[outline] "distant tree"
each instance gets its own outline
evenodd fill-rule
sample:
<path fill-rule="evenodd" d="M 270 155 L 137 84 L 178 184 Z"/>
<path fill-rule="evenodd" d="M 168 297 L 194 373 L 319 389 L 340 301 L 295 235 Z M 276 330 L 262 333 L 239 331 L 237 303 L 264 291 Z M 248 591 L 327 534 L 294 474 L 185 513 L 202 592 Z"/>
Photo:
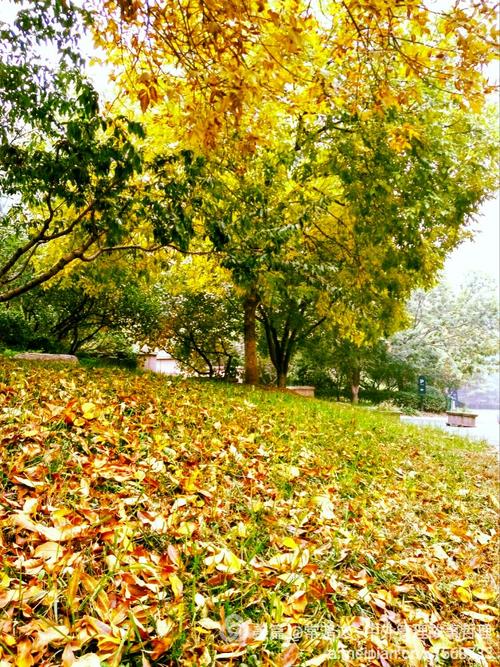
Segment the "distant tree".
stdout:
<path fill-rule="evenodd" d="M 492 279 L 476 274 L 469 278 L 457 291 L 444 282 L 429 292 L 417 290 L 409 301 L 408 310 L 412 320 L 411 327 L 394 335 L 388 342 L 391 355 L 413 369 L 415 379 L 418 374 L 426 374 L 434 385 L 441 388 L 457 388 L 466 381 L 490 369 L 498 363 L 499 325 L 499 310 L 496 285 Z"/>
<path fill-rule="evenodd" d="M 226 296 L 219 293 L 181 291 L 179 294 L 165 296 L 163 300 L 164 311 L 162 319 L 163 324 L 160 336 L 153 339 L 161 345 L 186 369 L 199 375 L 212 378 L 217 377 L 227 379 L 235 376 L 240 357 L 239 343 L 241 339 L 241 314 L 239 301 L 228 286 Z"/>
<path fill-rule="evenodd" d="M 34 288 L 14 301 L 7 304 L 0 304 L 0 321 L 4 320 L 4 326 L 0 327 L 0 340 L 11 346 L 62 352 L 76 353 L 83 348 L 89 349 L 105 334 L 119 334 L 123 345 L 129 347 L 138 340 L 152 334 L 158 329 L 162 306 L 144 275 L 140 275 L 140 262 L 131 269 L 129 257 L 101 257 L 94 262 L 70 273 L 53 279 L 49 286 Z M 10 332 L 6 322 L 10 323 Z"/>
<path fill-rule="evenodd" d="M 397 369 L 400 374 L 405 364 L 396 364 L 388 358 L 385 341 L 373 339 L 360 343 L 341 337 L 335 329 L 326 327 L 316 332 L 301 348 L 293 373 L 301 381 L 320 386 L 319 390 L 335 396 L 339 399 L 343 396 L 348 396 L 353 403 L 358 403 L 360 390 L 375 389 L 375 393 L 381 389 L 396 389 L 394 373 L 396 365 L 401 366 Z"/>
<path fill-rule="evenodd" d="M 339 397 L 347 388 L 353 401 L 357 400 L 360 388 L 375 396 L 384 392 L 416 392 L 418 375 L 426 375 L 429 386 L 441 391 L 459 387 L 466 381 L 498 366 L 499 314 L 496 287 L 492 280 L 477 275 L 472 277 L 457 292 L 443 282 L 430 291 L 417 290 L 412 295 L 407 305 L 409 327 L 392 335 L 383 337 L 381 329 L 378 338 L 374 328 L 371 338 L 360 344 L 344 338 L 335 329 L 321 328 L 301 348 L 298 362 L 293 371 L 300 379 L 326 386 Z"/>
<path fill-rule="evenodd" d="M 234 377 L 241 358 L 242 318 L 241 299 L 232 285 L 229 272 L 221 267 L 213 253 L 204 251 L 207 244 L 199 244 L 197 253 L 184 258 L 176 254 L 171 254 L 166 261 L 157 257 L 154 274 L 154 296 L 160 307 L 161 314 L 158 320 L 158 330 L 150 336 L 142 337 L 141 341 L 151 347 L 160 347 L 169 352 L 185 370 L 207 377 Z"/>
<path fill-rule="evenodd" d="M 286 387 L 288 374 L 291 362 L 296 352 L 323 323 L 327 318 L 319 314 L 315 300 L 310 298 L 305 288 L 300 295 L 293 295 L 289 293 L 285 299 L 275 298 L 259 305 L 257 317 L 263 328 L 265 337 L 265 346 L 272 364 L 276 372 L 276 383 L 278 387 Z"/>

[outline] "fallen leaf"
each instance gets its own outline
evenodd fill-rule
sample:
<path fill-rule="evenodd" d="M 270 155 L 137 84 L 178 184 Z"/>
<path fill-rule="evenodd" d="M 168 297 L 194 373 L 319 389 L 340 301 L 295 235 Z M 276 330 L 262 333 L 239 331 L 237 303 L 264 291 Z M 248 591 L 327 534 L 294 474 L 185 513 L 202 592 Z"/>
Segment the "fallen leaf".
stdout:
<path fill-rule="evenodd" d="M 15 663 L 16 667 L 31 667 L 35 664 L 33 656 L 33 649 L 31 641 L 28 639 L 21 639 L 17 644 L 17 648 L 16 661 Z"/>
<path fill-rule="evenodd" d="M 217 621 L 208 617 L 204 618 L 203 618 L 198 621 L 198 625 L 199 625 L 205 629 L 212 630 L 221 630 L 222 626 L 220 621 Z"/>
<path fill-rule="evenodd" d="M 76 659 L 73 663 L 72 667 L 101 667 L 101 662 L 97 654 L 93 653 L 89 653 L 82 656 Z"/>
<path fill-rule="evenodd" d="M 220 552 L 212 556 L 205 558 L 205 564 L 210 568 L 214 567 L 222 572 L 233 574 L 239 572 L 244 564 L 244 561 L 237 557 L 234 553 L 227 549 L 222 549 Z"/>
<path fill-rule="evenodd" d="M 496 616 L 481 613 L 470 610 L 462 610 L 461 613 L 474 619 L 486 623 L 492 623 L 497 620 Z"/>
<path fill-rule="evenodd" d="M 33 521 L 26 514 L 20 513 L 16 513 L 12 515 L 11 520 L 13 524 L 31 532 L 35 532 L 43 536 L 49 541 L 58 542 L 71 540 L 79 536 L 88 528 L 88 524 L 84 524 L 73 526 L 69 526 L 62 528 L 48 527 Z"/>
<path fill-rule="evenodd" d="M 95 404 L 91 402 L 86 402 L 81 405 L 82 413 L 83 417 L 87 420 L 91 420 L 95 419 L 96 415 L 96 411 L 97 409 Z"/>
<path fill-rule="evenodd" d="M 276 656 L 277 663 L 275 663 L 281 667 L 290 667 L 295 664 L 300 657 L 300 652 L 297 644 L 291 644 L 285 651 L 280 654 Z"/>
<path fill-rule="evenodd" d="M 498 592 L 492 589 L 472 588 L 472 595 L 476 598 L 482 600 L 493 600 L 498 596 Z"/>
<path fill-rule="evenodd" d="M 409 650 L 408 654 L 409 664 L 415 667 L 420 667 L 425 658 L 425 648 L 418 636 L 407 624 L 405 627 L 404 640 Z"/>
<path fill-rule="evenodd" d="M 175 599 L 181 599 L 183 591 L 183 586 L 182 582 L 179 577 L 175 574 L 169 574 L 169 581 L 173 591 Z"/>
<path fill-rule="evenodd" d="M 39 632 L 35 635 L 35 637 L 33 644 L 33 651 L 39 651 L 50 644 L 58 644 L 67 640 L 69 633 L 69 631 L 67 627 L 63 625 L 58 625 Z"/>
<path fill-rule="evenodd" d="M 448 560 L 449 556 L 448 555 L 441 545 L 437 544 L 433 544 L 432 546 L 432 550 L 434 554 L 434 556 L 440 560 Z"/>
<path fill-rule="evenodd" d="M 461 586 L 455 588 L 454 593 L 462 602 L 470 602 L 472 599 L 472 594 L 470 590 L 465 588 Z"/>

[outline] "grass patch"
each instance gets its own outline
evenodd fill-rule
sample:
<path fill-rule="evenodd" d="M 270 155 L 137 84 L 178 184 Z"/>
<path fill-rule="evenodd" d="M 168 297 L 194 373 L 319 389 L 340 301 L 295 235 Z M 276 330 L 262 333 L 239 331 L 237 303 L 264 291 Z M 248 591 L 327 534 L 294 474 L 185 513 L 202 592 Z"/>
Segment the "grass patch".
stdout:
<path fill-rule="evenodd" d="M 0 661 L 4 664 L 70 665 L 87 654 L 91 665 L 345 664 L 364 665 L 378 653 L 392 664 L 463 664 L 473 656 L 493 665 L 496 642 L 491 629 L 496 618 L 496 456 L 486 445 L 404 425 L 375 411 L 233 385 L 180 380 L 113 369 L 52 367 L 3 360 L 0 369 L 1 522 L 4 535 L 0 543 Z"/>

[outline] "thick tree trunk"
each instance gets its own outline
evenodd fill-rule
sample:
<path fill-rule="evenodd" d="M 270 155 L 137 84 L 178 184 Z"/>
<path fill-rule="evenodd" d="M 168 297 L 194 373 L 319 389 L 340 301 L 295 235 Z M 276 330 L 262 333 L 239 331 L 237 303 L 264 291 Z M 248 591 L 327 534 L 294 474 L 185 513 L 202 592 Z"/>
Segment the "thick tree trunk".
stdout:
<path fill-rule="evenodd" d="M 277 386 L 280 388 L 286 388 L 287 380 L 287 373 L 284 371 L 279 371 L 277 374 Z"/>
<path fill-rule="evenodd" d="M 258 303 L 258 297 L 254 291 L 249 291 L 246 295 L 244 301 L 244 341 L 245 363 L 245 384 L 258 385 L 257 346 L 256 323 L 256 311 Z"/>

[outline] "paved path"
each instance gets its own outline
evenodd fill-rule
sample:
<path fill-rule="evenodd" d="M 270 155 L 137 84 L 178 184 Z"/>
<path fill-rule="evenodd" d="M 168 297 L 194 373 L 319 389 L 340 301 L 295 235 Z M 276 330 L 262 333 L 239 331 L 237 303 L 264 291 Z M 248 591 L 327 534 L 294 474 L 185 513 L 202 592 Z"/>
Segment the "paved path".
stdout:
<path fill-rule="evenodd" d="M 499 411 L 495 410 L 471 410 L 471 412 L 478 414 L 476 421 L 476 427 L 471 428 L 463 427 L 451 427 L 446 425 L 446 416 L 430 416 L 414 417 L 401 415 L 401 422 L 431 427 L 441 428 L 449 433 L 476 440 L 485 440 L 491 445 L 499 448 L 500 440 L 500 429 L 498 420 L 499 416 Z"/>

